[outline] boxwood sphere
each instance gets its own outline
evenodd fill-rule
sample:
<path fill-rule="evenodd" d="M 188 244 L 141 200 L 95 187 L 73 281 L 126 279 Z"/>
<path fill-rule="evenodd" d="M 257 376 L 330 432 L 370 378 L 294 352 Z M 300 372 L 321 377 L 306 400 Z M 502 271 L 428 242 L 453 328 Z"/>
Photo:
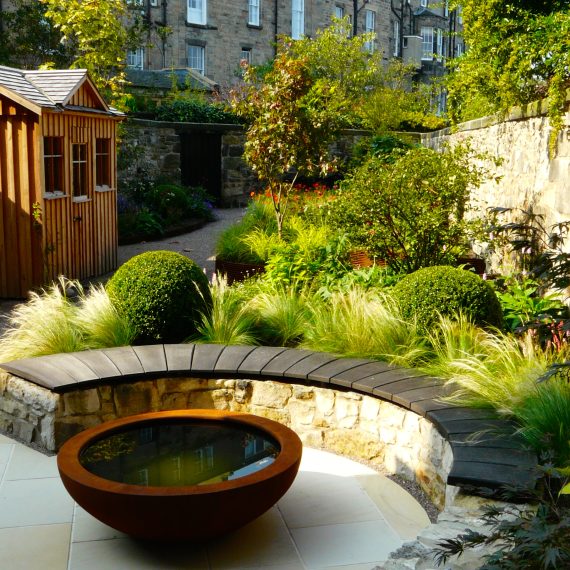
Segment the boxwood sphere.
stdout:
<path fill-rule="evenodd" d="M 107 293 L 119 312 L 135 327 L 137 343 L 180 342 L 196 332 L 196 323 L 200 316 L 200 312 L 208 309 L 211 302 L 211 298 L 207 278 L 203 272 L 193 261 L 178 253 L 167 251 L 151 251 L 133 257 L 121 266 L 107 284 Z"/>
<path fill-rule="evenodd" d="M 439 315 L 452 317 L 459 312 L 469 316 L 474 323 L 480 326 L 490 326 L 502 328 L 503 316 L 501 305 L 492 287 L 476 274 L 463 269 L 446 266 L 434 266 L 421 269 L 404 277 L 393 289 L 393 295 L 400 305 L 403 318 L 410 320 L 415 319 L 421 331 L 428 331 L 439 321 Z"/>

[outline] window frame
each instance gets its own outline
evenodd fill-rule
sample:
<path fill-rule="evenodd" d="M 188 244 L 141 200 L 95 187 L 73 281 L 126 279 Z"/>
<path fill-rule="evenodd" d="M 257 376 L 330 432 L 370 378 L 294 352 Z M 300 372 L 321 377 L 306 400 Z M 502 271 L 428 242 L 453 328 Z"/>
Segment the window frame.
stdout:
<path fill-rule="evenodd" d="M 127 68 L 133 69 L 144 70 L 145 51 L 145 47 L 138 47 L 138 48 L 127 50 Z M 134 63 L 130 63 L 131 57 L 136 61 Z M 141 62 L 137 65 L 137 61 Z"/>
<path fill-rule="evenodd" d="M 434 57 L 434 28 L 431 26 L 422 26 L 420 30 L 420 34 L 422 38 L 422 52 L 421 61 L 433 61 Z M 429 32 L 429 37 L 431 37 L 431 42 L 425 41 L 428 36 L 428 30 Z M 430 45 L 429 52 L 427 46 Z"/>
<path fill-rule="evenodd" d="M 345 14 L 345 10 L 344 6 L 336 5 L 334 7 L 333 14 L 336 18 L 340 19 L 344 18 Z"/>
<path fill-rule="evenodd" d="M 187 57 L 188 67 L 197 71 L 202 75 L 205 75 L 205 71 L 206 71 L 205 67 L 206 57 L 205 50 L 206 52 L 205 46 L 201 45 L 193 44 L 188 44 L 187 49 Z M 194 49 L 199 51 L 196 52 L 200 54 L 199 59 L 201 63 L 201 67 L 194 67 L 192 64 L 192 60 L 195 59 L 190 56 L 190 51 Z"/>
<path fill-rule="evenodd" d="M 261 0 L 248 0 L 248 25 L 253 26 L 259 27 L 261 24 Z"/>
<path fill-rule="evenodd" d="M 96 190 L 102 191 L 112 189 L 111 155 L 111 138 L 105 137 L 95 138 L 95 184 Z M 105 145 L 105 149 L 101 149 L 101 145 Z"/>
<path fill-rule="evenodd" d="M 90 200 L 89 192 L 88 167 L 89 159 L 87 143 L 72 143 L 71 148 L 71 164 L 72 168 L 71 177 L 71 193 L 73 201 L 77 202 Z M 75 157 L 78 150 L 79 156 Z"/>
<path fill-rule="evenodd" d="M 295 40 L 301 39 L 305 34 L 305 11 L 304 0 L 292 0 L 291 9 L 292 10 L 291 15 L 292 18 L 291 23 L 291 38 Z"/>
<path fill-rule="evenodd" d="M 426 9 L 429 5 L 429 0 L 420 0 L 420 7 L 425 7 Z"/>
<path fill-rule="evenodd" d="M 376 33 L 376 12 L 367 8 L 365 11 L 365 33 Z M 373 40 L 369 42 L 365 42 L 364 48 L 370 52 L 374 51 L 375 47 L 375 41 Z"/>
<path fill-rule="evenodd" d="M 44 149 L 43 153 L 44 163 L 44 185 L 43 194 L 47 197 L 58 197 L 65 196 L 65 144 L 64 137 L 44 136 L 43 141 Z M 57 150 L 53 148 L 56 141 L 60 144 Z M 53 184 L 54 178 L 57 178 L 57 183 Z"/>
<path fill-rule="evenodd" d="M 247 63 L 247 65 L 251 65 L 252 61 L 252 48 L 248 47 L 241 47 L 240 64 L 245 60 Z M 245 57 L 244 58 L 244 54 L 249 54 Z"/>
<path fill-rule="evenodd" d="M 400 42 L 401 44 L 400 37 L 400 22 L 398 19 L 394 19 L 393 24 L 394 47 L 393 52 L 393 57 L 400 57 Z"/>
<path fill-rule="evenodd" d="M 187 12 L 186 19 L 187 23 L 197 25 L 206 25 L 207 21 L 207 0 L 187 0 Z M 196 5 L 195 7 L 191 6 L 194 2 Z"/>

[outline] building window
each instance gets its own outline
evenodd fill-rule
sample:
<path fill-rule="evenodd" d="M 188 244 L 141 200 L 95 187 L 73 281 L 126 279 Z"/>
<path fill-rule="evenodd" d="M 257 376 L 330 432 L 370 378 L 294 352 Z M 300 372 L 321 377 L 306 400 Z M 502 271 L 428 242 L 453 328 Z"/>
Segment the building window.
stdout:
<path fill-rule="evenodd" d="M 82 143 L 81 144 L 72 144 L 72 196 L 75 198 L 80 198 L 87 197 L 88 193 L 87 172 L 87 145 Z"/>
<path fill-rule="evenodd" d="M 199 473 L 210 470 L 214 467 L 214 450 L 213 446 L 209 445 L 201 448 L 196 449 L 194 453 L 195 456 L 196 470 Z"/>
<path fill-rule="evenodd" d="M 435 31 L 436 43 L 436 52 L 437 60 L 440 62 L 445 54 L 444 53 L 443 30 L 441 29 L 436 29 Z"/>
<path fill-rule="evenodd" d="M 150 5 L 154 7 L 158 6 L 158 0 L 150 0 Z"/>
<path fill-rule="evenodd" d="M 127 0 L 127 2 L 125 2 L 129 5 L 136 6 L 143 6 L 143 0 Z"/>
<path fill-rule="evenodd" d="M 394 44 L 393 55 L 397 58 L 400 54 L 400 24 L 399 20 L 394 20 L 393 25 L 393 38 Z"/>
<path fill-rule="evenodd" d="M 422 47 L 422 60 L 427 60 L 431 61 L 433 59 L 434 49 L 434 29 L 431 27 L 421 27 Z"/>
<path fill-rule="evenodd" d="M 291 37 L 294 39 L 300 39 L 304 34 L 304 0 L 292 0 L 292 30 Z"/>
<path fill-rule="evenodd" d="M 248 25 L 259 26 L 260 24 L 260 0 L 248 0 Z"/>
<path fill-rule="evenodd" d="M 188 48 L 188 66 L 203 75 L 205 74 L 205 49 L 203 46 L 189 45 Z"/>
<path fill-rule="evenodd" d="M 445 0 L 444 5 L 444 17 L 448 17 L 449 15 L 449 0 Z"/>
<path fill-rule="evenodd" d="M 334 14 L 335 18 L 340 19 L 341 19 L 344 17 L 345 13 L 344 7 L 342 6 L 335 6 L 334 10 Z"/>
<path fill-rule="evenodd" d="M 428 7 L 428 0 L 420 0 L 420 6 L 423 7 Z"/>
<path fill-rule="evenodd" d="M 144 48 L 138 48 L 133 50 L 128 50 L 127 55 L 127 67 L 140 70 L 144 69 L 144 54 L 145 52 Z"/>
<path fill-rule="evenodd" d="M 242 64 L 244 62 L 248 64 L 246 65 L 251 65 L 252 59 L 252 52 L 251 48 L 245 48 L 245 47 L 241 49 L 241 55 L 240 60 Z"/>
<path fill-rule="evenodd" d="M 188 0 L 187 21 L 194 24 L 205 25 L 207 20 L 206 16 L 207 12 L 207 0 Z"/>
<path fill-rule="evenodd" d="M 64 177 L 63 137 L 44 137 L 44 164 L 45 186 L 45 192 L 63 194 L 64 192 Z"/>
<path fill-rule="evenodd" d="M 375 32 L 375 12 L 371 10 L 365 10 L 365 32 L 368 33 Z M 374 50 L 374 40 L 366 42 L 364 46 L 366 50 L 371 51 L 370 52 Z"/>
<path fill-rule="evenodd" d="M 111 187 L 111 139 L 107 138 L 98 138 L 96 141 L 96 152 L 95 156 L 96 160 L 96 187 Z"/>

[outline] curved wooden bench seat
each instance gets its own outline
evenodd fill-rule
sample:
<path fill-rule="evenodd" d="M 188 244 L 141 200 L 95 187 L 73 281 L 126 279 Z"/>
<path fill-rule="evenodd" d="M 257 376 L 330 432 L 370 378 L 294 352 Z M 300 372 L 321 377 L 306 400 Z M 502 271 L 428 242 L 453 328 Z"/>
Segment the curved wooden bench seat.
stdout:
<path fill-rule="evenodd" d="M 183 376 L 195 378 L 270 380 L 288 383 L 307 384 L 360 393 L 392 402 L 428 419 L 449 443 L 453 453 L 453 464 L 446 484 L 463 487 L 498 489 L 505 484 L 528 488 L 534 485 L 534 468 L 537 462 L 535 455 L 524 448 L 515 434 L 515 427 L 506 420 L 498 419 L 492 411 L 457 407 L 439 400 L 448 391 L 440 379 L 424 376 L 413 370 L 395 367 L 382 362 L 353 358 L 343 358 L 325 353 L 277 347 L 232 346 L 208 344 L 178 344 L 123 347 L 53 355 L 14 361 L 0 365 L 6 372 L 59 394 L 99 385 L 139 381 L 143 379 Z"/>

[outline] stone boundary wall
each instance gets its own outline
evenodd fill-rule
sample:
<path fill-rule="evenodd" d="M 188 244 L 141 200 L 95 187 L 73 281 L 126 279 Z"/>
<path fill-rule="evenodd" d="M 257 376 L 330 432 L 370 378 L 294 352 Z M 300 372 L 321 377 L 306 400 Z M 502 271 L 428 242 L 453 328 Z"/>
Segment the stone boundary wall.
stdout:
<path fill-rule="evenodd" d="M 507 117 L 491 116 L 460 124 L 456 127 L 421 135 L 422 145 L 439 150 L 444 143 L 454 144 L 468 141 L 476 152 L 483 152 L 502 159 L 502 165 L 493 168 L 493 178 L 482 185 L 474 194 L 475 201 L 482 207 L 532 208 L 534 212 L 544 215 L 548 226 L 570 219 L 570 109 L 564 116 L 564 127 L 558 136 L 556 156 L 551 156 L 549 149 L 549 139 L 552 129 L 547 115 L 547 103 L 543 101 L 520 108 L 515 108 Z"/>
<path fill-rule="evenodd" d="M 312 386 L 257 380 L 225 380 L 185 378 L 150 379 L 131 383 L 110 384 L 59 394 L 3 372 L 0 376 L 0 429 L 30 443 L 35 443 L 48 450 L 55 451 L 63 441 L 86 428 L 116 418 L 151 411 L 193 408 L 218 409 L 252 413 L 275 420 L 294 429 L 306 445 L 325 448 L 335 452 L 369 461 L 408 479 L 415 480 L 438 507 L 443 508 L 455 495 L 457 488 L 445 485 L 454 459 L 451 447 L 429 420 L 389 402 L 365 395 Z"/>
<path fill-rule="evenodd" d="M 221 204 L 227 207 L 244 205 L 249 197 L 250 191 L 259 189 L 259 181 L 246 164 L 242 157 L 244 148 L 245 136 L 243 126 L 237 125 L 209 124 L 166 122 L 138 119 L 130 119 L 124 124 L 127 134 L 125 138 L 132 144 L 142 149 L 140 160 L 157 174 L 171 180 L 175 183 L 181 183 L 181 150 L 180 133 L 212 133 L 221 134 L 221 163 L 222 173 Z M 349 157 L 352 147 L 369 132 L 358 130 L 346 130 L 332 148 L 333 154 L 342 157 Z M 122 175 L 119 171 L 119 183 Z"/>

